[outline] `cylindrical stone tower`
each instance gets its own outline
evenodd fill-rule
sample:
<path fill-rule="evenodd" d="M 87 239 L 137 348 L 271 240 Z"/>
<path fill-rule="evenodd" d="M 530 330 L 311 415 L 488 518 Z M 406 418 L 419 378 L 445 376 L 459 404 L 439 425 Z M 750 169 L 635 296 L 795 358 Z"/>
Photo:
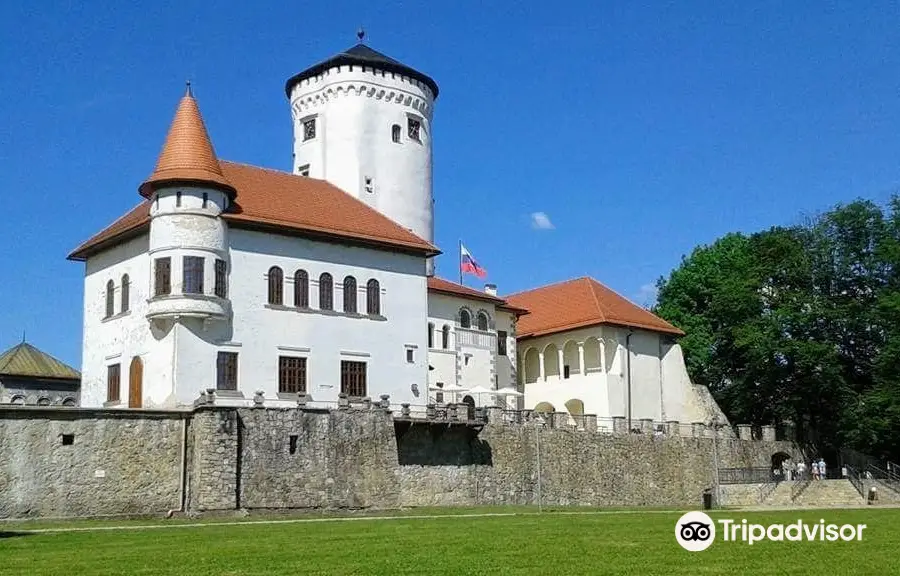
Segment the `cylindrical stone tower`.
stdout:
<path fill-rule="evenodd" d="M 344 52 L 313 66 L 289 79 L 285 86 L 291 106 L 294 130 L 294 173 L 326 180 L 363 201 L 424 239 L 433 242 L 434 234 L 432 181 L 432 112 L 439 88 L 433 79 L 362 44 L 358 44 Z"/>

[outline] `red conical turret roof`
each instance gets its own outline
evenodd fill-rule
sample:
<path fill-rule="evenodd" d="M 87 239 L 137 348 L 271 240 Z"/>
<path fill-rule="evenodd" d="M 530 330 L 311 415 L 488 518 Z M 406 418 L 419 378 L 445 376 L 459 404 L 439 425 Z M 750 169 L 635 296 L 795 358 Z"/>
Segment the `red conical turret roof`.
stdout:
<path fill-rule="evenodd" d="M 139 189 L 141 195 L 149 198 L 153 190 L 165 184 L 180 183 L 200 183 L 224 190 L 233 198 L 234 188 L 225 177 L 215 153 L 197 104 L 188 86 L 187 92 L 180 102 L 154 171 Z"/>

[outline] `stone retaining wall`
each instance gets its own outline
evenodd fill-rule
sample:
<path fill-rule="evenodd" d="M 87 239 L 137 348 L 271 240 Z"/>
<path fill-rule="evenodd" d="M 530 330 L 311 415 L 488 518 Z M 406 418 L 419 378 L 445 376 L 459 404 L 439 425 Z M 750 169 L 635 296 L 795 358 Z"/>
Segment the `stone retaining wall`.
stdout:
<path fill-rule="evenodd" d="M 22 407 L 0 409 L 0 518 L 69 517 L 132 514 L 157 514 L 181 507 L 182 429 L 189 421 L 190 413 L 167 413 Z"/>
<path fill-rule="evenodd" d="M 715 460 L 722 467 L 767 467 L 774 452 L 798 453 L 791 444 L 783 442 L 642 435 L 614 435 L 571 428 L 535 428 L 529 425 L 488 423 L 482 428 L 459 423 L 411 423 L 398 420 L 382 408 L 318 410 L 202 406 L 189 413 L 147 411 L 15 408 L 0 410 L 0 518 L 152 514 L 181 509 L 182 486 L 186 511 L 197 512 L 243 509 L 387 508 L 424 506 L 533 504 L 606 506 L 699 506 L 703 491 L 713 486 Z M 62 434 L 74 435 L 74 443 L 64 445 Z"/>

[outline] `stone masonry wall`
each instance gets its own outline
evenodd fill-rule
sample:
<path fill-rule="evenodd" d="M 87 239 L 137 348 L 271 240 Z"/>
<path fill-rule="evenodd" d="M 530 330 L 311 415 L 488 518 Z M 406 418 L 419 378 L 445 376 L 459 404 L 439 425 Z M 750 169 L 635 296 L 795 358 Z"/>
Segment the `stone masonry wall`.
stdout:
<path fill-rule="evenodd" d="M 229 510 L 239 507 L 238 490 L 240 439 L 240 421 L 236 410 L 221 410 L 204 408 L 196 411 L 192 423 L 192 449 L 190 465 L 188 509 L 199 511 Z"/>
<path fill-rule="evenodd" d="M 573 429 L 546 429 L 540 431 L 540 441 L 536 428 L 489 425 L 476 437 L 462 428 L 438 434 L 431 433 L 426 425 L 418 425 L 399 438 L 401 498 L 402 506 L 538 504 L 538 450 L 540 454 L 540 501 L 546 505 L 577 506 L 696 506 L 701 502 L 703 491 L 714 486 L 715 458 L 721 467 L 745 467 L 768 466 L 772 454 L 780 451 L 795 452 L 789 443 L 733 440 L 718 440 L 718 454 L 714 453 L 713 438 L 658 438 L 648 435 L 612 435 Z"/>
<path fill-rule="evenodd" d="M 301 411 L 294 409 L 242 409 L 238 411 L 242 426 L 240 496 L 241 506 L 245 508 L 394 508 L 399 505 L 398 462 L 392 415 L 384 410 Z"/>
<path fill-rule="evenodd" d="M 782 451 L 798 455 L 792 444 L 783 442 L 642 435 L 614 435 L 574 429 L 489 423 L 481 429 L 460 424 L 395 422 L 392 414 L 380 408 L 348 409 L 334 411 L 260 408 L 231 408 L 201 405 L 191 413 L 118 410 L 23 408 L 0 409 L 0 518 L 159 514 L 181 508 L 182 449 L 185 453 L 184 485 L 187 512 L 224 511 L 239 509 L 380 508 L 457 505 L 537 504 L 539 496 L 544 505 L 637 506 L 698 506 L 704 490 L 713 487 L 716 458 L 721 468 L 768 466 L 773 453 Z M 63 435 L 74 435 L 72 444 L 63 445 Z"/>
<path fill-rule="evenodd" d="M 43 408 L 0 408 L 0 518 L 99 516 L 103 515 L 163 513 L 180 507 L 182 425 L 191 414 Z"/>

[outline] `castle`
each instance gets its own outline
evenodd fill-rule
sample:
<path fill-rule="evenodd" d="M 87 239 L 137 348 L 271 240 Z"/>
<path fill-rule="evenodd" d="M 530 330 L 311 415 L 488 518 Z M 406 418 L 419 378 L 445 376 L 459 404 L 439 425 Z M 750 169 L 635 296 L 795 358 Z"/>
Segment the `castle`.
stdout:
<path fill-rule="evenodd" d="M 329 408 L 344 399 L 388 398 L 392 407 L 450 402 L 567 413 L 573 418 L 594 413 L 600 420 L 707 422 L 723 416 L 705 389 L 690 383 L 676 338 L 682 331 L 588 277 L 502 297 L 493 284 L 481 291 L 435 276 L 434 205 L 432 186 L 432 119 L 439 86 L 432 78 L 360 43 L 291 77 L 286 84 L 294 131 L 292 171 L 287 172 L 219 160 L 190 87 L 179 103 L 154 170 L 139 186 L 140 204 L 73 250 L 69 258 L 85 264 L 81 404 L 88 407 L 171 408 L 190 406 L 209 389 L 215 389 L 216 405 L 286 407 L 302 402 Z"/>

